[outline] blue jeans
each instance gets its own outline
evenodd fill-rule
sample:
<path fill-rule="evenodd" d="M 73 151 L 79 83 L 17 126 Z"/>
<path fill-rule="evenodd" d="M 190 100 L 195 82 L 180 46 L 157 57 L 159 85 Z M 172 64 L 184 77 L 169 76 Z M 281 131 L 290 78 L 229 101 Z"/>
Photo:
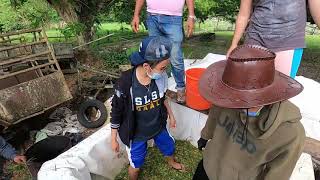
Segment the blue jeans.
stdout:
<path fill-rule="evenodd" d="M 164 36 L 171 40 L 172 46 L 170 61 L 172 66 L 172 73 L 175 79 L 176 83 L 177 84 L 176 89 L 181 90 L 185 88 L 185 72 L 183 56 L 182 50 L 183 32 L 183 20 L 181 16 L 177 16 L 159 15 L 158 14 L 154 15 L 148 14 L 147 23 L 148 30 L 149 34 L 149 36 Z"/>

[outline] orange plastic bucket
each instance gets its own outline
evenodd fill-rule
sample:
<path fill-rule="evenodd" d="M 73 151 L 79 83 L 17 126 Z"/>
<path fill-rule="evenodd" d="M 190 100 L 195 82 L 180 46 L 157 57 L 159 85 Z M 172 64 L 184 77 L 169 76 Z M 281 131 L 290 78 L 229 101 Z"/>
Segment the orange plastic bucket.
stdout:
<path fill-rule="evenodd" d="M 199 90 L 199 79 L 206 69 L 202 68 L 193 68 L 186 71 L 186 103 L 190 108 L 198 110 L 206 110 L 210 108 L 211 104 L 211 103 L 206 100 L 200 95 Z"/>

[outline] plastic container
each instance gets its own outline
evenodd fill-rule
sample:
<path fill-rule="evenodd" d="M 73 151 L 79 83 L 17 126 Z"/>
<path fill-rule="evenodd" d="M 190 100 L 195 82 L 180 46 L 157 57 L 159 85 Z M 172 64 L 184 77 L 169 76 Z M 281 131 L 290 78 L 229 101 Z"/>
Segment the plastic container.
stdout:
<path fill-rule="evenodd" d="M 193 68 L 186 71 L 186 105 L 191 108 L 197 110 L 206 110 L 210 108 L 212 104 L 212 103 L 209 102 L 202 97 L 199 92 L 199 80 L 206 69 L 204 68 Z"/>

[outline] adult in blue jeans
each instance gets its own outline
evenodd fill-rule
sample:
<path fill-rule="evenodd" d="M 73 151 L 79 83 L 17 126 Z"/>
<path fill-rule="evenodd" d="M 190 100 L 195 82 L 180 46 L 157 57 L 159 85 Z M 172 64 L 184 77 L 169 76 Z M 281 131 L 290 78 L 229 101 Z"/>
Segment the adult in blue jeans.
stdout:
<path fill-rule="evenodd" d="M 164 36 L 170 39 L 172 44 L 172 48 L 170 60 L 172 67 L 172 73 L 175 79 L 177 92 L 177 100 L 180 104 L 185 102 L 185 70 L 184 65 L 182 48 L 183 34 L 183 9 L 186 2 L 189 14 L 187 22 L 187 37 L 191 36 L 194 29 L 194 25 L 196 18 L 194 14 L 194 0 L 147 0 L 147 10 L 148 14 L 147 19 L 147 24 L 149 36 Z M 133 31 L 137 33 L 139 30 L 140 19 L 139 17 L 142 7 L 144 6 L 145 0 L 136 0 L 135 10 L 133 19 L 131 23 Z"/>

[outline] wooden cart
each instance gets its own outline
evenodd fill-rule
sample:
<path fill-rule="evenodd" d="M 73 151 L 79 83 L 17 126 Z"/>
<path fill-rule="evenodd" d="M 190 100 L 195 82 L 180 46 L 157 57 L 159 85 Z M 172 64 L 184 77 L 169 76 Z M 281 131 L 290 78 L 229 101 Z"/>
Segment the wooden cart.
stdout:
<path fill-rule="evenodd" d="M 72 96 L 65 81 L 65 79 L 58 63 L 52 47 L 49 43 L 46 35 L 43 29 L 36 29 L 34 30 L 24 30 L 10 33 L 0 34 L 0 125 L 6 127 L 15 124 L 31 117 L 42 113 L 47 110 L 71 99 Z"/>

